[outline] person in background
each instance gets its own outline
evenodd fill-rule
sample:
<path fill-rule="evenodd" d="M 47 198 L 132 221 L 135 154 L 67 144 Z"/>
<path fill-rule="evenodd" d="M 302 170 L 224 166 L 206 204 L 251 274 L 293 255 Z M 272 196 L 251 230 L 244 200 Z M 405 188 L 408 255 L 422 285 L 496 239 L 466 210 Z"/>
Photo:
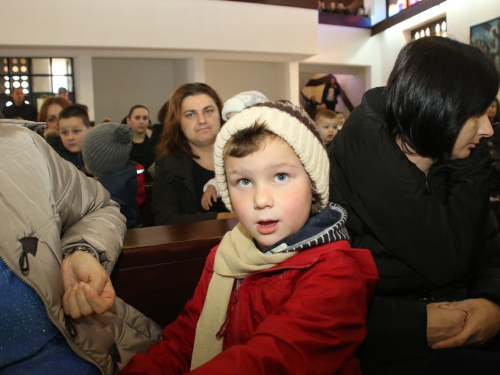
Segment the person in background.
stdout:
<path fill-rule="evenodd" d="M 37 121 L 37 117 L 38 115 L 36 106 L 28 103 L 25 100 L 22 86 L 17 88 L 12 88 L 11 95 L 12 101 L 12 105 L 7 105 L 1 110 L 5 118 L 10 119 L 18 118 L 31 121 Z"/>
<path fill-rule="evenodd" d="M 38 130 L 42 124 L 23 121 L 0 120 L 0 169 L 2 173 L 0 180 L 0 236 L 2 243 L 0 247 L 0 371 L 2 375 L 35 374 L 75 375 L 112 374 L 124 366 L 135 352 L 142 351 L 160 338 L 161 331 L 154 323 L 116 297 L 109 275 L 120 254 L 125 232 L 124 217 L 120 214 L 118 205 L 110 199 L 109 193 L 97 181 L 86 177 L 71 164 L 63 161 L 53 150 L 44 139 L 24 126 Z"/>
<path fill-rule="evenodd" d="M 60 96 L 64 98 L 70 102 L 71 104 L 71 101 L 69 99 L 69 93 L 67 89 L 63 87 L 60 87 L 58 90 L 58 96 Z"/>
<path fill-rule="evenodd" d="M 322 96 L 322 102 L 326 105 L 327 109 L 334 111 L 336 106 L 338 102 L 337 98 L 341 93 L 341 88 L 337 81 L 335 76 L 331 76 L 329 80 L 325 85 Z"/>
<path fill-rule="evenodd" d="M 47 124 L 47 128 L 44 133 L 44 137 L 48 138 L 53 136 L 56 137 L 58 136 L 58 123 L 59 113 L 65 108 L 72 104 L 66 99 L 62 97 L 58 96 L 49 96 L 44 99 L 38 115 L 38 122 L 44 122 Z"/>
<path fill-rule="evenodd" d="M 88 131 L 82 141 L 82 153 L 86 169 L 91 174 L 111 193 L 111 199 L 120 204 L 120 211 L 126 218 L 127 228 L 135 228 L 143 226 L 139 214 L 139 206 L 145 201 L 144 176 L 144 166 L 129 160 L 134 133 L 128 125 L 113 123 L 103 123 Z"/>
<path fill-rule="evenodd" d="M 203 83 L 189 83 L 178 87 L 171 96 L 164 128 L 160 142 L 157 148 L 158 154 L 155 164 L 155 172 L 151 210 L 156 225 L 172 224 L 216 219 L 235 216 L 228 213 L 221 200 L 211 206 L 209 211 L 204 210 L 201 205 L 201 198 L 203 194 L 203 187 L 207 181 L 214 177 L 214 170 L 213 147 L 216 136 L 222 126 L 222 101 L 214 89 Z"/>
<path fill-rule="evenodd" d="M 341 130 L 344 125 L 345 121 L 345 116 L 343 112 L 337 112 L 338 130 Z"/>
<path fill-rule="evenodd" d="M 433 374 L 497 374 L 500 366 L 500 240 L 497 221 L 489 206 L 490 157 L 487 142 L 493 131 L 486 112 L 498 92 L 500 77 L 492 61 L 478 48 L 447 38 L 432 36 L 410 42 L 400 51 L 386 87 L 372 89 L 364 94 L 361 105 L 354 110 L 330 147 L 330 199 L 345 207 L 348 213 L 347 227 L 352 237 L 352 246 L 368 248 L 372 252 L 381 277 L 368 313 L 368 336 L 358 353 L 363 374 Z"/>
<path fill-rule="evenodd" d="M 500 107 L 499 99 L 495 97 L 495 98 L 489 107 L 487 111 L 487 115 L 492 125 L 494 133 L 488 140 L 488 144 L 490 148 L 490 153 L 492 161 L 491 164 L 491 188 L 490 197 L 498 198 L 500 194 Z"/>
<path fill-rule="evenodd" d="M 146 162 L 149 140 L 150 142 L 151 131 L 149 128 L 150 122 L 148 109 L 142 105 L 135 105 L 130 110 L 125 119 L 126 123 L 131 127 L 134 133 L 132 148 L 130 155 L 130 159 L 146 167 L 149 167 Z M 151 182 L 153 178 L 146 169 L 145 174 L 146 182 Z"/>
<path fill-rule="evenodd" d="M 90 121 L 87 111 L 81 105 L 75 104 L 62 109 L 58 117 L 59 137 L 46 137 L 47 141 L 62 158 L 74 164 L 80 171 L 85 171 L 81 150 L 82 150 L 82 141 L 90 126 Z"/>
<path fill-rule="evenodd" d="M 164 126 L 166 115 L 168 111 L 168 107 L 169 101 L 167 100 L 158 111 L 157 116 L 158 123 L 157 123 L 152 126 L 152 130 L 149 142 L 147 148 L 146 155 L 144 159 L 144 166 L 145 168 L 151 176 L 154 176 L 154 163 L 157 156 L 156 150 L 157 146 L 160 141 Z"/>
<path fill-rule="evenodd" d="M 344 226 L 346 215 L 344 208 L 328 202 L 328 157 L 314 122 L 298 106 L 267 102 L 246 108 L 227 122 L 217 137 L 214 152 L 217 179 L 227 208 L 236 214 L 240 222 L 208 256 L 203 273 L 193 296 L 175 321 L 163 330 L 163 338 L 143 354 L 136 354 L 121 374 L 182 374 L 190 371 L 194 374 L 284 374 L 325 375 L 338 374 L 361 375 L 355 351 L 365 337 L 367 307 L 378 278 L 376 267 L 368 249 L 351 249 L 348 233 Z"/>
<path fill-rule="evenodd" d="M 315 94 L 314 96 L 313 94 L 310 98 L 306 97 L 302 92 L 302 95 L 307 105 L 307 112 L 311 118 L 314 118 L 315 117 L 317 113 L 317 109 L 318 105 L 320 105 L 323 103 L 317 102 Z"/>
<path fill-rule="evenodd" d="M 236 95 L 225 102 L 222 111 L 222 118 L 226 121 L 233 117 L 235 115 L 243 110 L 243 109 L 258 103 L 264 103 L 269 101 L 265 95 L 258 91 L 246 91 Z M 202 208 L 208 211 L 214 202 L 215 204 L 220 197 L 221 197 L 215 178 L 212 178 L 204 185 L 203 189 L 204 193 L 201 199 L 201 204 Z"/>
<path fill-rule="evenodd" d="M 315 118 L 315 122 L 325 146 L 327 147 L 338 133 L 338 116 L 336 112 L 329 110 L 323 110 L 318 112 Z"/>

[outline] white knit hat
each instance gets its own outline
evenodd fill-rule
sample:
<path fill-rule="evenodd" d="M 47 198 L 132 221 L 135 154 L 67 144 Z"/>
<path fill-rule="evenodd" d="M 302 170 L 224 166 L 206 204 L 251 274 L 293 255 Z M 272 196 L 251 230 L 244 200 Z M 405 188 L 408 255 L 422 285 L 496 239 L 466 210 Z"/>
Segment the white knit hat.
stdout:
<path fill-rule="evenodd" d="M 318 213 L 327 206 L 329 197 L 329 162 L 325 147 L 316 126 L 303 109 L 292 104 L 266 102 L 251 106 L 232 118 L 223 126 L 218 134 L 214 147 L 214 156 L 215 172 L 222 199 L 228 209 L 232 212 L 233 210 L 228 190 L 224 164 L 224 148 L 228 141 L 238 132 L 252 126 L 257 123 L 265 125 L 266 129 L 280 137 L 290 145 L 300 160 L 309 176 L 312 183 L 313 194 L 317 199 L 312 206 L 312 213 Z"/>
<path fill-rule="evenodd" d="M 254 105 L 254 104 L 268 102 L 267 96 L 258 91 L 247 91 L 238 94 L 231 98 L 227 100 L 224 104 L 222 111 L 222 116 L 225 121 L 227 121 L 227 114 L 233 112 L 239 113 L 245 108 Z"/>

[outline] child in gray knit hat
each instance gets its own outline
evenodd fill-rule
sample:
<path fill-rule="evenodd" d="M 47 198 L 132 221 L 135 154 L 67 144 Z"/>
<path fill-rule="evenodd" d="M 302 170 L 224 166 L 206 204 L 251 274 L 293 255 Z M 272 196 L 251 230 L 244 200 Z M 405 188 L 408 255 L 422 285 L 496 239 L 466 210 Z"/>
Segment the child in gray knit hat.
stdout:
<path fill-rule="evenodd" d="M 103 123 L 90 130 L 85 136 L 82 143 L 82 153 L 86 169 L 109 191 L 112 199 L 120 204 L 121 213 L 127 218 L 127 228 L 135 228 L 143 225 L 139 215 L 139 206 L 145 201 L 144 176 L 144 169 L 142 165 L 129 160 L 132 145 L 133 131 L 128 125 L 113 123 Z"/>
<path fill-rule="evenodd" d="M 361 374 L 355 351 L 366 337 L 366 312 L 377 278 L 377 269 L 369 250 L 351 248 L 345 224 L 347 213 L 342 207 L 329 202 L 329 162 L 323 142 L 314 123 L 303 110 L 293 105 L 267 102 L 246 108 L 227 122 L 218 133 L 214 148 L 215 172 L 225 206 L 238 217 L 239 222 L 208 255 L 203 274 L 193 296 L 176 320 L 163 330 L 163 339 L 150 347 L 147 353 L 137 353 L 120 374 L 155 373 L 181 374 L 194 369 L 203 374 L 229 373 L 234 374 Z"/>

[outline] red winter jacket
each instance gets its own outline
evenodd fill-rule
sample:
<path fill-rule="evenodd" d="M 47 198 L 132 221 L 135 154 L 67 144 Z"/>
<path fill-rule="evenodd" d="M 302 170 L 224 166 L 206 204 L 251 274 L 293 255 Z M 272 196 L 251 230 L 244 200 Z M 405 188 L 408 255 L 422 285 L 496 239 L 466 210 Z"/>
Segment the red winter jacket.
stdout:
<path fill-rule="evenodd" d="M 337 241 L 303 251 L 271 269 L 253 274 L 235 283 L 229 305 L 223 352 L 190 373 L 195 374 L 341 374 L 350 375 L 361 374 L 354 351 L 365 339 L 367 306 L 372 296 L 378 273 L 369 250 L 352 249 L 347 241 Z M 181 374 L 189 371 L 196 327 L 204 302 L 212 274 L 216 248 L 214 248 L 207 259 L 204 271 L 193 297 L 187 304 L 177 319 L 163 330 L 163 339 L 149 349 L 146 354 L 137 354 L 123 370 L 121 374 Z"/>

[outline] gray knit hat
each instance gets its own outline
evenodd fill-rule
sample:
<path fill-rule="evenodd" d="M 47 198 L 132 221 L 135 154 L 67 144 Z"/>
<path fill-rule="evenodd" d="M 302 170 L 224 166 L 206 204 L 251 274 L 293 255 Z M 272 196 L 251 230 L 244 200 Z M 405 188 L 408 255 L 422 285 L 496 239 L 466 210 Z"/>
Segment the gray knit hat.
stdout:
<path fill-rule="evenodd" d="M 118 170 L 124 168 L 129 158 L 132 146 L 133 131 L 129 125 L 113 123 L 104 123 L 93 127 L 84 137 L 82 144 L 82 155 L 85 162 L 94 176 L 99 178 Z"/>
<path fill-rule="evenodd" d="M 233 211 L 229 195 L 224 167 L 224 149 L 226 144 L 237 132 L 250 127 L 257 123 L 263 123 L 267 129 L 281 138 L 289 144 L 299 158 L 312 183 L 313 193 L 317 200 L 312 206 L 312 213 L 318 213 L 327 206 L 329 197 L 329 162 L 325 147 L 315 124 L 303 109 L 292 104 L 267 102 L 254 105 L 243 110 L 236 116 L 232 117 L 221 129 L 217 136 L 214 148 L 214 156 L 215 172 L 222 199 L 228 209 Z"/>

